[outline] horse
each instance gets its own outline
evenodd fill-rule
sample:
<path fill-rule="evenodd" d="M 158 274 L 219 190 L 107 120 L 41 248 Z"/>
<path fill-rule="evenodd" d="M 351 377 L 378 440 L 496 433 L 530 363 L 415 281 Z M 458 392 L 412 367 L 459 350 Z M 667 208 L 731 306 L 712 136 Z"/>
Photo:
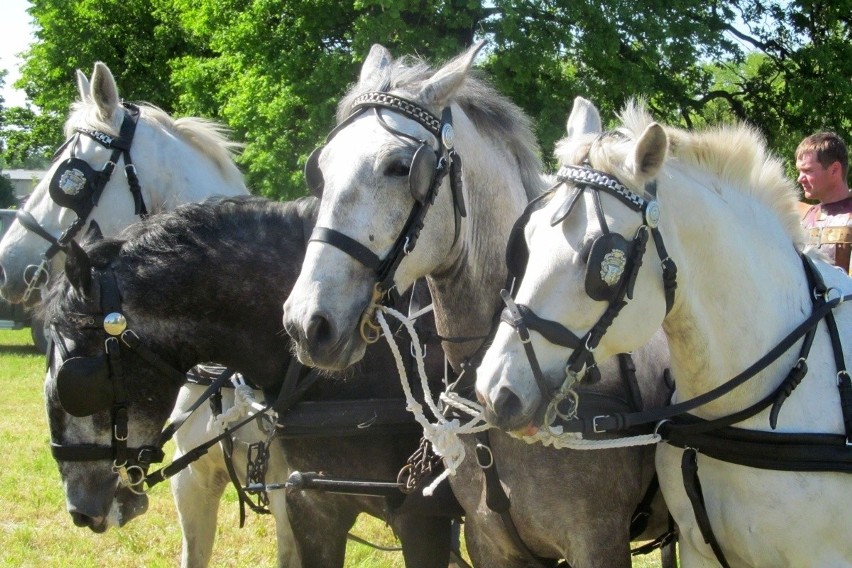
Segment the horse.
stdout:
<path fill-rule="evenodd" d="M 215 195 L 240 195 L 249 193 L 231 156 L 238 145 L 226 139 L 225 130 L 212 121 L 194 117 L 173 118 L 156 106 L 123 104 L 112 72 L 102 62 L 95 63 L 90 81 L 81 71 L 76 72 L 80 100 L 74 103 L 65 125 L 66 144 L 58 150 L 50 169 L 26 201 L 23 210 L 32 216 L 36 231 L 44 231 L 50 239 L 68 240 L 94 224 L 106 235 L 111 237 L 146 213 L 169 211 L 180 204 Z M 207 565 L 213 548 L 217 506 L 227 484 L 228 475 L 221 447 L 215 446 L 208 454 L 172 479 L 172 489 L 183 534 L 182 567 Z M 0 242 L 0 294 L 9 301 L 29 303 L 34 309 L 40 298 L 36 287 L 45 285 L 44 276 L 61 271 L 62 247 L 56 247 L 20 222 L 15 222 Z M 208 426 L 213 418 L 208 404 L 201 406 L 174 436 L 178 457 L 213 436 Z M 279 559 L 286 558 L 291 544 L 283 501 L 275 494 L 269 503 L 277 522 Z M 175 411 L 178 415 L 191 406 L 205 388 L 189 382 L 182 391 Z M 125 175 L 109 175 L 119 159 L 112 155 L 118 146 L 126 146 L 128 151 L 120 156 L 126 167 Z M 97 207 L 90 208 L 75 196 L 88 199 L 98 191 Z M 249 424 L 242 433 L 262 440 L 263 434 Z M 238 447 L 234 455 L 240 472 L 246 455 Z M 224 389 L 225 407 L 231 404 L 233 391 Z M 277 445 L 272 460 L 282 461 Z M 132 135 L 127 129 L 134 124 Z"/>
<path fill-rule="evenodd" d="M 74 520 L 100 531 L 112 517 L 128 518 L 144 509 L 146 498 L 141 489 L 147 464 L 130 462 L 127 481 L 109 458 L 91 462 L 71 461 L 64 454 L 95 445 L 110 453 L 117 445 L 113 415 L 117 414 L 115 391 L 125 393 L 129 452 L 130 456 L 152 451 L 179 392 L 184 372 L 200 362 L 212 360 L 240 372 L 246 381 L 263 388 L 271 398 L 288 387 L 292 357 L 278 312 L 298 272 L 318 206 L 311 196 L 285 204 L 256 197 L 237 197 L 196 204 L 186 204 L 169 213 L 152 216 L 127 228 L 119 237 L 72 245 L 63 275 L 48 294 L 45 317 L 66 349 L 52 361 L 45 387 L 51 435 Z M 360 405 L 395 397 L 402 389 L 389 387 L 385 376 L 396 367 L 389 350 L 376 347 L 357 370 L 330 375 L 304 385 L 305 408 L 281 408 L 279 432 L 285 468 L 269 472 L 276 475 L 313 468 L 325 474 L 364 480 L 396 479 L 400 469 L 417 448 L 422 432 L 413 421 L 387 423 L 387 417 L 368 406 L 364 418 L 341 435 L 338 418 Z M 284 498 L 295 545 L 285 566 L 342 566 L 348 531 L 361 511 L 385 519 L 399 536 L 408 566 L 447 567 L 452 527 L 444 509 L 423 512 L 402 496 L 394 481 L 390 497 L 350 495 L 291 489 Z M 117 353 L 105 352 L 104 330 L 115 317 L 103 319 L 104 310 L 116 311 L 127 324 Z M 74 392 L 109 390 L 100 402 L 78 405 Z M 317 414 L 316 407 L 331 400 L 333 409 Z M 120 294 L 120 302 L 104 307 L 111 294 Z M 105 322 L 103 326 L 80 324 L 89 318 Z M 127 346 L 128 333 L 140 347 L 132 349 Z M 300 411 L 301 421 L 291 422 L 289 413 Z M 409 416 L 401 404 L 397 414 Z M 328 422 L 332 430 L 318 427 Z"/>
<path fill-rule="evenodd" d="M 363 63 L 359 79 L 338 104 L 338 125 L 306 162 L 306 179 L 311 190 L 322 195 L 317 223 L 300 274 L 283 308 L 285 328 L 296 343 L 296 351 L 302 363 L 339 370 L 359 360 L 374 335 L 372 311 L 381 299 L 425 276 L 433 297 L 437 329 L 450 364 L 468 383 L 500 308 L 499 292 L 508 278 L 503 253 L 512 226 L 528 202 L 544 191 L 546 179 L 528 117 L 515 105 L 469 71 L 481 43 L 436 70 L 413 58 L 394 59 L 385 47 L 374 45 Z M 489 431 L 492 464 L 511 497 L 509 517 L 487 507 L 486 470 L 473 457 L 480 442 L 471 436 L 461 436 L 467 455 L 449 482 L 465 513 L 466 545 L 475 565 L 517 567 L 564 558 L 573 566 L 630 566 L 628 525 L 654 476 L 653 449 L 633 448 L 591 453 L 562 451 L 539 444 L 528 445 L 494 429 Z M 658 352 L 639 361 L 648 404 L 665 402 L 658 376 L 665 353 Z M 665 508 L 658 497 L 655 518 L 666 519 Z M 603 371 L 616 377 L 617 371 L 611 366 Z"/>
<path fill-rule="evenodd" d="M 681 559 L 686 566 L 847 566 L 852 558 L 852 544 L 837 527 L 849 522 L 852 500 L 848 438 L 850 433 L 848 359 L 841 349 L 852 333 L 852 312 L 840 302 L 850 296 L 852 280 L 805 249 L 796 207 L 798 193 L 757 130 L 743 123 L 689 131 L 656 123 L 640 101 L 633 101 L 621 113 L 618 127 L 606 133 L 595 127 L 575 132 L 558 144 L 563 182 L 546 205 L 531 214 L 524 235 L 530 258 L 515 301 L 550 327 L 581 337 L 579 346 L 559 349 L 534 333 L 530 341 L 551 388 L 573 387 L 555 384 L 552 371 L 569 365 L 579 376 L 589 360 L 641 347 L 661 325 L 669 344 L 676 391 L 672 405 L 659 413 L 619 417 L 626 422 L 655 421 L 663 443 L 657 449 L 656 464 L 665 499 L 680 530 Z M 514 426 L 531 420 L 543 398 L 514 330 L 503 325 L 479 369 L 479 391 L 493 410 Z M 622 289 L 620 312 L 589 295 L 610 272 L 613 289 Z M 500 380 L 515 404 L 501 405 L 490 386 Z M 605 257 L 627 257 L 616 271 Z M 608 244 L 595 254 L 597 239 Z M 602 428 L 611 423 L 610 417 L 601 417 Z"/>

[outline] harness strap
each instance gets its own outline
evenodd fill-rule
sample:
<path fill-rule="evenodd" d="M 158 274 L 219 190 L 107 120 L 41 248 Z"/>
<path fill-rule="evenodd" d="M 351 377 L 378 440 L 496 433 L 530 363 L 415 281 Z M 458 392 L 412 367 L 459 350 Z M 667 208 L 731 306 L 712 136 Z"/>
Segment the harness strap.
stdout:
<path fill-rule="evenodd" d="M 668 406 L 636 413 L 602 416 L 596 420 L 600 430 L 617 430 L 626 427 L 660 421 L 684 414 L 692 410 L 719 398 L 743 384 L 774 361 L 805 335 L 815 325 L 842 302 L 852 299 L 852 294 L 841 297 L 835 298 L 816 308 L 809 317 L 786 336 L 770 351 L 749 367 L 731 379 L 719 386 L 703 394 L 686 401 Z M 583 432 L 568 425 L 566 431 L 573 432 Z"/>
<path fill-rule="evenodd" d="M 236 372 L 227 368 L 220 372 L 216 377 L 208 386 L 205 390 L 191 406 L 168 424 L 161 433 L 159 443 L 161 447 L 173 437 L 175 433 L 198 408 L 205 402 L 209 400 L 212 402 L 215 395 L 219 394 L 222 387 Z M 221 413 L 221 396 L 219 396 L 219 413 Z"/>
<path fill-rule="evenodd" d="M 706 508 L 700 481 L 698 477 L 697 453 L 693 448 L 689 448 L 684 451 L 681 464 L 684 487 L 692 505 L 698 527 L 706 543 L 709 544 L 721 566 L 725 568 L 730 567 L 713 532 Z"/>
<path fill-rule="evenodd" d="M 477 461 L 484 475 L 486 504 L 493 511 L 499 514 L 503 522 L 504 527 L 516 548 L 524 557 L 529 566 L 533 568 L 547 568 L 544 560 L 536 556 L 526 545 L 520 535 L 511 515 L 510 509 L 511 503 L 501 484 L 491 448 L 488 429 L 475 434 L 477 440 L 476 451 Z"/>
<path fill-rule="evenodd" d="M 356 240 L 338 231 L 323 227 L 318 226 L 314 228 L 309 240 L 329 244 L 341 250 L 371 270 L 377 271 L 381 263 L 381 259 L 370 249 Z"/>

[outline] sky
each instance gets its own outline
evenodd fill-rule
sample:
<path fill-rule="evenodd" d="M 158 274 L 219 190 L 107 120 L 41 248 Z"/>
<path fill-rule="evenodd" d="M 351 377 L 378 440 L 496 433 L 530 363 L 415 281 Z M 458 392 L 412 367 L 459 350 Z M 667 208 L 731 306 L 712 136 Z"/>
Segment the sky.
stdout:
<path fill-rule="evenodd" d="M 24 92 L 12 88 L 12 84 L 20 77 L 18 70 L 21 60 L 15 55 L 25 50 L 33 39 L 31 17 L 25 12 L 30 4 L 28 0 L 3 0 L 2 18 L 0 16 L 0 69 L 5 69 L 7 72 L 2 92 L 5 107 L 23 106 L 26 99 Z"/>

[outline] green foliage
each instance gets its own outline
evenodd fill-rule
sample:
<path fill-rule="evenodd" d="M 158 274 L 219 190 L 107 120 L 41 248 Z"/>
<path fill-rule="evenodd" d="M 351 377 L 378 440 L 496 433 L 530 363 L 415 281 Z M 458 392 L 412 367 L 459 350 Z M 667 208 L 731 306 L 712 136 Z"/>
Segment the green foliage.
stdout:
<path fill-rule="evenodd" d="M 0 208 L 9 208 L 17 204 L 13 185 L 9 177 L 0 171 Z"/>
<path fill-rule="evenodd" d="M 122 95 L 131 100 L 145 99 L 171 112 L 214 117 L 227 123 L 246 147 L 240 161 L 253 192 L 286 199 L 305 193 L 301 170 L 307 155 L 333 125 L 336 101 L 357 77 L 360 63 L 373 43 L 382 43 L 395 54 L 416 54 L 438 64 L 482 37 L 490 41 L 479 64 L 495 84 L 533 117 L 545 158 L 550 155 L 577 94 L 594 100 L 608 122 L 630 97 L 643 97 L 659 120 L 691 127 L 733 120 L 747 120 L 761 129 L 771 145 L 788 163 L 799 140 L 817 129 L 833 129 L 849 140 L 852 133 L 852 46 L 849 23 L 852 0 L 642 0 L 638 2 L 530 0 L 356 0 L 350 3 L 322 0 L 33 0 L 31 11 L 39 26 L 37 41 L 27 53 L 21 85 L 40 112 L 12 114 L 18 135 L 3 127 L 11 158 L 21 163 L 44 155 L 42 148 L 58 145 L 60 123 L 75 95 L 73 69 L 89 70 L 96 59 L 108 64 L 116 76 Z"/>

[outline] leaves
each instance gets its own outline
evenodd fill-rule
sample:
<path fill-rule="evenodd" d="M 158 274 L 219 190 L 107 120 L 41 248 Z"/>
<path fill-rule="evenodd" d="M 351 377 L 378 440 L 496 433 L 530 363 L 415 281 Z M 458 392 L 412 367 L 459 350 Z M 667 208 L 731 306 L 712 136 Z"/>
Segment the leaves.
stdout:
<path fill-rule="evenodd" d="M 36 43 L 28 50 L 21 85 L 40 112 L 10 115 L 17 127 L 4 126 L 3 138 L 13 160 L 31 159 L 59 143 L 61 121 L 75 95 L 73 69 L 89 72 L 95 60 L 105 61 L 115 75 L 122 95 L 129 100 L 146 100 L 174 113 L 213 117 L 226 122 L 246 145 L 240 161 L 253 192 L 273 197 L 294 197 L 305 193 L 301 170 L 305 159 L 333 125 L 336 101 L 357 77 L 360 63 L 373 43 L 382 43 L 396 55 L 414 54 L 438 64 L 483 37 L 490 41 L 479 64 L 495 84 L 533 117 L 545 157 L 550 156 L 555 141 L 564 134 L 565 122 L 575 95 L 595 100 L 607 122 L 629 97 L 644 96 L 659 120 L 691 127 L 731 120 L 748 120 L 761 129 L 774 149 L 789 163 L 798 140 L 818 129 L 833 129 L 850 141 L 852 130 L 852 46 L 849 23 L 852 0 L 607 0 L 603 2 L 544 0 L 357 0 L 351 3 L 320 0 L 33 0 L 30 12 L 39 25 Z"/>

